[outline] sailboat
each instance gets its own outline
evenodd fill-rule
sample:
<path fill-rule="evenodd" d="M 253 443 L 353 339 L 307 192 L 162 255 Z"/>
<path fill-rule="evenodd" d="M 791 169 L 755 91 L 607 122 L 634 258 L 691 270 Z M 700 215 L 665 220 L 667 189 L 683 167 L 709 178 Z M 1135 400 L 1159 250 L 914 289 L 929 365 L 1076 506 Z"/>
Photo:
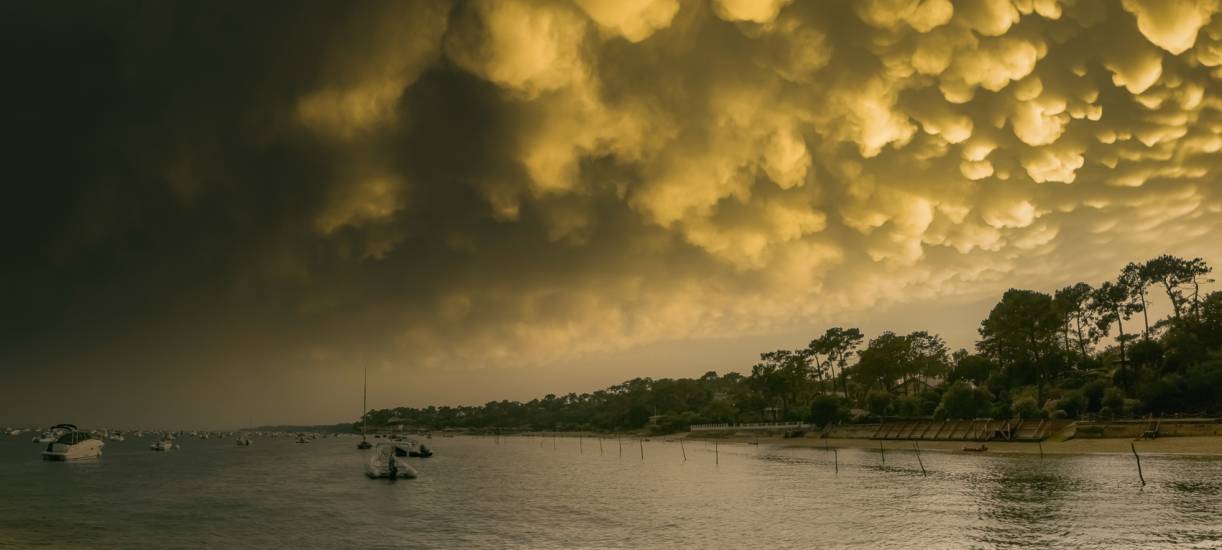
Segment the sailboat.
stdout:
<path fill-rule="evenodd" d="M 362 441 L 357 446 L 358 449 L 365 450 L 369 449 L 373 446 L 366 439 L 367 411 L 367 366 L 364 370 L 363 391 L 362 418 Z"/>
<path fill-rule="evenodd" d="M 251 446 L 253 442 L 250 437 L 245 431 L 241 431 L 238 435 L 236 442 L 236 446 Z M 247 425 L 250 426 L 253 424 L 252 417 L 248 417 L 248 421 Z"/>

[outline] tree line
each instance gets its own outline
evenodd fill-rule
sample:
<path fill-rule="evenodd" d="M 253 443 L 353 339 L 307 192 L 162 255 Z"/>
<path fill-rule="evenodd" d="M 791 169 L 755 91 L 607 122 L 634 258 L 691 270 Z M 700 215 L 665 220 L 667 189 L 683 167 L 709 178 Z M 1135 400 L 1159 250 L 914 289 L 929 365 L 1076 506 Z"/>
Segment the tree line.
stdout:
<path fill-rule="evenodd" d="M 974 350 L 950 350 L 942 337 L 923 330 L 904 334 L 886 331 L 868 340 L 858 328 L 833 326 L 801 348 L 765 351 L 747 374 L 709 372 L 698 378 L 659 379 L 637 378 L 592 393 L 552 395 L 526 402 L 496 401 L 480 406 L 398 408 L 369 411 L 370 426 L 395 424 L 424 429 L 444 428 L 613 431 L 649 429 L 661 432 L 684 430 L 691 424 L 774 421 L 874 421 L 883 417 L 936 418 L 1126 418 L 1148 414 L 1222 414 L 1222 291 L 1206 292 L 1212 268 L 1200 258 L 1187 259 L 1166 255 L 1125 266 L 1115 279 L 1098 284 L 1076 283 L 1049 293 L 1020 289 L 1008 289 L 980 324 Z M 1165 318 L 1151 318 L 1151 304 L 1161 301 L 1170 307 Z"/>

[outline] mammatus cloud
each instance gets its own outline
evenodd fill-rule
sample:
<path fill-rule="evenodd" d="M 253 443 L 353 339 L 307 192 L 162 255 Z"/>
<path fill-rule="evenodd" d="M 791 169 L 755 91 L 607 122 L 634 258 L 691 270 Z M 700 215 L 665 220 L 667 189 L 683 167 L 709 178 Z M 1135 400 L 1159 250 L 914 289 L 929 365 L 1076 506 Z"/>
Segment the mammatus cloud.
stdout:
<path fill-rule="evenodd" d="M 117 44 L 118 68 L 96 78 L 120 81 L 129 95 L 119 118 L 79 116 L 93 129 L 73 150 L 115 143 L 113 157 L 76 156 L 90 170 L 75 174 L 78 217 L 44 229 L 31 260 L 58 274 L 87 270 L 89 257 L 137 267 L 139 274 L 93 271 L 86 279 L 103 289 L 155 288 L 166 277 L 197 277 L 189 312 L 229 312 L 248 334 L 264 318 L 289 327 L 270 336 L 268 346 L 309 338 L 307 360 L 340 362 L 357 351 L 403 367 L 528 365 L 670 340 L 764 332 L 906 301 L 985 296 L 1014 285 L 1049 286 L 1109 276 L 1122 263 L 1166 252 L 1205 255 L 1217 264 L 1216 236 L 1221 229 L 1222 25 L 1218 2 L 1155 0 L 883 0 L 828 2 L 713 0 L 490 0 L 481 2 L 360 4 L 276 27 L 280 42 L 243 27 L 219 51 L 201 52 L 189 40 L 212 41 L 217 30 L 200 24 L 178 38 L 102 21 L 97 32 Z M 168 64 L 157 49 L 186 58 L 173 60 L 172 85 L 151 77 Z M 150 15 L 150 29 L 191 18 L 192 13 Z M 161 231 L 183 249 L 141 235 Z M 171 315 L 146 303 L 141 315 Z M 85 284 L 66 275 L 47 284 Z M 12 280 L 39 285 L 28 272 Z"/>

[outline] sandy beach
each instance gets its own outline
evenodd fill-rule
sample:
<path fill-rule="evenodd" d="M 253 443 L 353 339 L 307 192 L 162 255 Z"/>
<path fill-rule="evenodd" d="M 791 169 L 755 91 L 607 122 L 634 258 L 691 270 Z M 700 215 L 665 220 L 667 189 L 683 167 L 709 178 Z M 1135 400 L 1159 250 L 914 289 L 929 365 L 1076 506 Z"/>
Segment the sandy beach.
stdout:
<path fill-rule="evenodd" d="M 1222 457 L 1222 436 L 1200 436 L 1196 437 L 1167 437 L 1154 440 L 1135 440 L 1114 438 L 1074 439 L 1063 441 L 1053 437 L 1039 444 L 1032 442 L 1010 442 L 1002 441 L 986 442 L 987 453 L 1032 454 L 1038 455 L 1041 451 L 1046 454 L 1066 454 L 1131 453 L 1130 444 L 1134 445 L 1141 454 L 1173 454 L 1215 456 Z M 709 437 L 699 434 L 687 434 L 687 438 L 696 440 L 713 439 L 723 442 L 742 443 L 747 444 L 754 443 L 798 447 L 823 447 L 877 449 L 881 446 L 888 450 L 909 450 L 913 448 L 913 441 L 905 440 L 839 439 L 832 438 L 822 439 L 814 437 L 786 438 L 774 435 L 758 437 L 740 432 L 733 435 Z M 964 445 L 976 445 L 974 441 L 918 441 L 921 451 L 963 452 Z"/>

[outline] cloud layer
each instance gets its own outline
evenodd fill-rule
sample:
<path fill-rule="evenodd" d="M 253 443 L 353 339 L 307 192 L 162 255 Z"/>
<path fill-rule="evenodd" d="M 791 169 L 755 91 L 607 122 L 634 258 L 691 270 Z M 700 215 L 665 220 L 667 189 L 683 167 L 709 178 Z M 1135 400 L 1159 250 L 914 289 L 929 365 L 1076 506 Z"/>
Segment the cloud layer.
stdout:
<path fill-rule="evenodd" d="M 60 13 L 48 6 L 9 7 L 4 41 L 18 76 L 2 95 L 15 129 L 5 147 L 18 169 L 8 177 L 6 234 L 16 241 L 3 274 L 12 326 L 4 346 L 11 361 L 36 368 L 49 362 L 51 341 L 83 339 L 74 349 L 116 355 L 155 333 L 193 332 L 219 362 L 257 356 L 266 364 L 342 364 L 358 356 L 405 368 L 539 365 L 657 342 L 773 331 L 901 302 L 982 296 L 1013 285 L 1048 286 L 1109 275 L 1121 263 L 1165 252 L 1204 255 L 1217 264 L 1222 198 L 1218 177 L 1222 139 L 1222 19 L 1217 2 L 1154 0 L 868 0 L 857 2 L 643 0 L 370 3 L 304 8 L 290 19 L 263 5 L 210 9 L 165 5 Z"/>

